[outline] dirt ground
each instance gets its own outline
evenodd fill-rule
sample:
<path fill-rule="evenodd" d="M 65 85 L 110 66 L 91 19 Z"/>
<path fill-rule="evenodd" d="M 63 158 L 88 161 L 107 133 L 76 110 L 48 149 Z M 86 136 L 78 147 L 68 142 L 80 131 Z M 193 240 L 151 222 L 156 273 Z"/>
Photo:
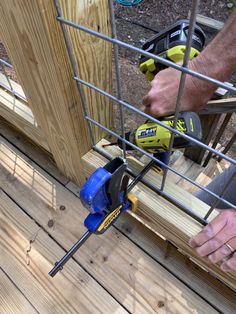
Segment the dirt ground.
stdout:
<path fill-rule="evenodd" d="M 141 48 L 145 41 L 159 31 L 172 24 L 176 21 L 183 18 L 187 18 L 192 2 L 191 0 L 165 0 L 161 1 L 153 0 L 145 0 L 136 7 L 125 7 L 119 4 L 114 1 L 117 30 L 117 34 L 119 39 L 130 44 Z M 148 91 L 150 86 L 141 72 L 138 69 L 139 56 L 127 49 L 119 48 L 119 60 L 121 75 L 122 98 L 137 108 L 141 107 L 143 97 Z M 236 0 L 227 0 L 223 1 L 213 0 L 204 0 L 200 1 L 199 14 L 224 22 L 232 11 L 236 4 Z M 126 131 L 136 128 L 139 124 L 144 122 L 143 118 L 129 110 L 125 110 L 125 127 Z M 221 145 L 225 146 L 235 132 L 236 126 L 236 113 L 234 113 L 220 141 Z M 207 42 L 215 36 L 217 32 L 206 27 L 202 27 L 207 37 Z M 115 122 L 117 132 L 120 132 L 120 121 L 118 108 L 115 106 Z M 0 58 L 10 61 L 7 55 L 0 38 Z M 236 157 L 236 142 L 229 151 L 229 155 L 234 158 Z M 8 74 L 12 79 L 17 81 L 14 71 L 6 68 Z M 116 93 L 116 82 L 114 72 L 113 79 L 114 93 Z M 233 78 L 233 82 L 236 83 L 236 74 Z M 0 66 L 0 72 L 4 69 Z"/>

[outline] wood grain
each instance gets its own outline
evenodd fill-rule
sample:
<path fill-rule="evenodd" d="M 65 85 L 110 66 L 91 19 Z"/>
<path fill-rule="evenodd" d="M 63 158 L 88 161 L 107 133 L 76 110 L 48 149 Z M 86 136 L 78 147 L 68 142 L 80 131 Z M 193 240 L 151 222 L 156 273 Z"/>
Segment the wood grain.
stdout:
<path fill-rule="evenodd" d="M 56 11 L 53 1 L 49 0 L 41 1 L 43 0 L 30 1 L 20 0 L 16 2 L 13 0 L 2 0 L 0 6 L 0 21 L 1 37 L 3 41 L 17 74 L 19 81 L 25 93 L 36 120 L 43 130 L 47 138 L 51 151 L 60 170 L 70 178 L 80 184 L 85 181 L 80 161 L 81 156 L 87 152 L 91 144 L 88 135 L 87 124 L 83 116 L 83 112 L 80 99 L 76 85 L 73 79 L 73 74 L 60 25 L 56 19 Z"/>
<path fill-rule="evenodd" d="M 90 238 L 75 255 L 75 259 L 114 297 L 131 313 L 194 313 L 199 311 L 203 313 L 215 313 L 214 309 L 178 280 L 112 226 L 104 235 Z M 50 176 L 26 158 L 5 141 L 1 139 L 1 152 L 0 183 L 3 189 L 31 216 L 62 246 L 67 249 L 84 233 L 83 221 L 88 211 L 82 207 L 79 199 Z M 61 253 L 51 253 L 55 255 L 55 260 L 61 257 Z M 53 228 L 48 226 L 48 220 L 53 220 Z M 61 205 L 66 206 L 64 211 L 59 210 Z"/>
<path fill-rule="evenodd" d="M 2 267 L 0 267 L 0 280 L 1 284 L 0 291 L 0 309 L 1 313 L 8 314 L 12 313 L 16 314 L 29 313 L 35 314 L 33 313 L 38 313 L 37 311 L 30 302 L 26 299 L 24 295 L 12 281 L 8 275 L 3 271 Z"/>
<path fill-rule="evenodd" d="M 0 232 L 1 266 L 7 274 L 10 274 L 12 280 L 34 306 L 39 313 L 111 313 L 114 311 L 120 313 L 127 313 L 112 297 L 73 260 L 69 262 L 65 270 L 54 278 L 51 278 L 48 274 L 52 264 L 58 255 L 64 254 L 63 250 L 31 219 L 0 189 L 0 197 L 1 201 L 0 208 L 1 225 Z"/>
<path fill-rule="evenodd" d="M 30 108 L 22 101 L 16 98 L 6 91 L 0 87 L 0 115 L 16 127 L 28 137 L 32 140 L 37 144 L 41 146 L 46 150 L 50 151 L 46 138 L 43 132 L 36 122 L 32 112 Z"/>
<path fill-rule="evenodd" d="M 99 38 L 88 34 L 72 27 L 67 27 L 76 60 L 80 78 L 98 87 L 107 92 L 112 93 L 112 44 Z M 111 31 L 109 7 L 109 2 L 106 0 L 60 0 L 63 16 L 68 20 L 102 33 L 111 37 Z M 112 104 L 109 98 L 106 97 L 95 91 L 84 86 L 83 88 L 85 92 L 87 106 L 90 116 L 97 121 L 109 128 L 111 128 L 113 121 L 113 115 Z M 94 136 L 96 142 L 105 136 L 105 132 L 95 126 L 92 126 Z"/>

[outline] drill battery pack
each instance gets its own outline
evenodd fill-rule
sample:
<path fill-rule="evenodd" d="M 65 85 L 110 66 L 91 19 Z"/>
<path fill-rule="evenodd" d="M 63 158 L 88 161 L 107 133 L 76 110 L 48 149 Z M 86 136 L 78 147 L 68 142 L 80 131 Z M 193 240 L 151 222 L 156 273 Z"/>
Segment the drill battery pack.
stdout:
<path fill-rule="evenodd" d="M 158 56 L 176 63 L 181 64 L 183 61 L 186 48 L 189 26 L 189 20 L 179 20 L 178 22 L 162 31 L 157 34 L 144 43 L 142 49 L 150 53 L 152 53 Z M 140 70 L 144 73 L 150 82 L 158 72 L 166 68 L 166 66 L 149 58 L 145 56 L 141 55 L 140 60 L 139 66 Z M 197 56 L 202 50 L 204 46 L 205 42 L 205 35 L 202 29 L 196 24 L 193 35 L 190 56 L 190 60 Z"/>

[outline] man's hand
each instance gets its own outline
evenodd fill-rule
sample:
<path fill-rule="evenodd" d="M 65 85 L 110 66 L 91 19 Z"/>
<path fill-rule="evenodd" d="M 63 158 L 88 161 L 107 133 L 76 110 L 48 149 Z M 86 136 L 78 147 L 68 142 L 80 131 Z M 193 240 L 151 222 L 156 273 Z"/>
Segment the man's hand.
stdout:
<path fill-rule="evenodd" d="M 233 72 L 236 70 L 236 56 L 235 52 L 236 44 L 236 8 L 228 20 L 224 27 L 206 48 L 195 58 L 189 62 L 189 68 L 193 70 L 223 82 L 228 80 Z M 143 99 L 144 111 L 149 114 L 155 117 L 164 116 L 174 112 L 175 110 L 176 102 L 181 72 L 174 69 L 167 69 L 158 73 L 152 82 L 152 86 L 149 92 Z M 217 86 L 211 83 L 197 79 L 187 74 L 186 83 L 183 96 L 181 100 L 181 111 L 185 111 L 189 110 L 194 111 L 199 111 L 207 102 L 211 97 L 217 88 Z"/>
<path fill-rule="evenodd" d="M 147 95 L 143 98 L 144 112 L 152 116 L 157 117 L 168 115 L 174 112 L 175 110 L 181 73 L 180 71 L 170 68 L 164 70 L 159 72 L 155 77 L 151 83 L 151 88 Z M 185 86 L 183 95 L 181 99 L 181 111 L 199 111 L 207 102 L 212 96 L 217 87 L 210 83 L 207 83 L 187 74 L 186 79 Z M 190 64 L 190 68 L 205 74 L 205 71 L 201 71 L 205 61 L 200 59 L 200 56 L 193 60 Z"/>
<path fill-rule="evenodd" d="M 236 210 L 232 209 L 228 209 L 223 211 L 205 227 L 202 231 L 192 238 L 190 239 L 189 244 L 201 257 L 207 257 L 212 263 L 216 263 L 221 262 L 221 268 L 224 272 L 228 272 L 236 270 L 236 252 L 234 254 L 231 250 L 231 248 L 236 251 Z M 229 247 L 226 245 L 228 243 Z"/>

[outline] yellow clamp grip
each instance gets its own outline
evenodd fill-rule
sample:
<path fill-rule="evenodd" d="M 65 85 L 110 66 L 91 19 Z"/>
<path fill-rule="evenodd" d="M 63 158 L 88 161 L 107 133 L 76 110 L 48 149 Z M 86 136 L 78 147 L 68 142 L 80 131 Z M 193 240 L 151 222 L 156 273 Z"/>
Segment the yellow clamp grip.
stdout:
<path fill-rule="evenodd" d="M 136 212 L 136 211 L 138 207 L 138 201 L 137 197 L 133 194 L 132 193 L 128 193 L 128 198 L 131 203 L 131 210 L 132 212 Z"/>

